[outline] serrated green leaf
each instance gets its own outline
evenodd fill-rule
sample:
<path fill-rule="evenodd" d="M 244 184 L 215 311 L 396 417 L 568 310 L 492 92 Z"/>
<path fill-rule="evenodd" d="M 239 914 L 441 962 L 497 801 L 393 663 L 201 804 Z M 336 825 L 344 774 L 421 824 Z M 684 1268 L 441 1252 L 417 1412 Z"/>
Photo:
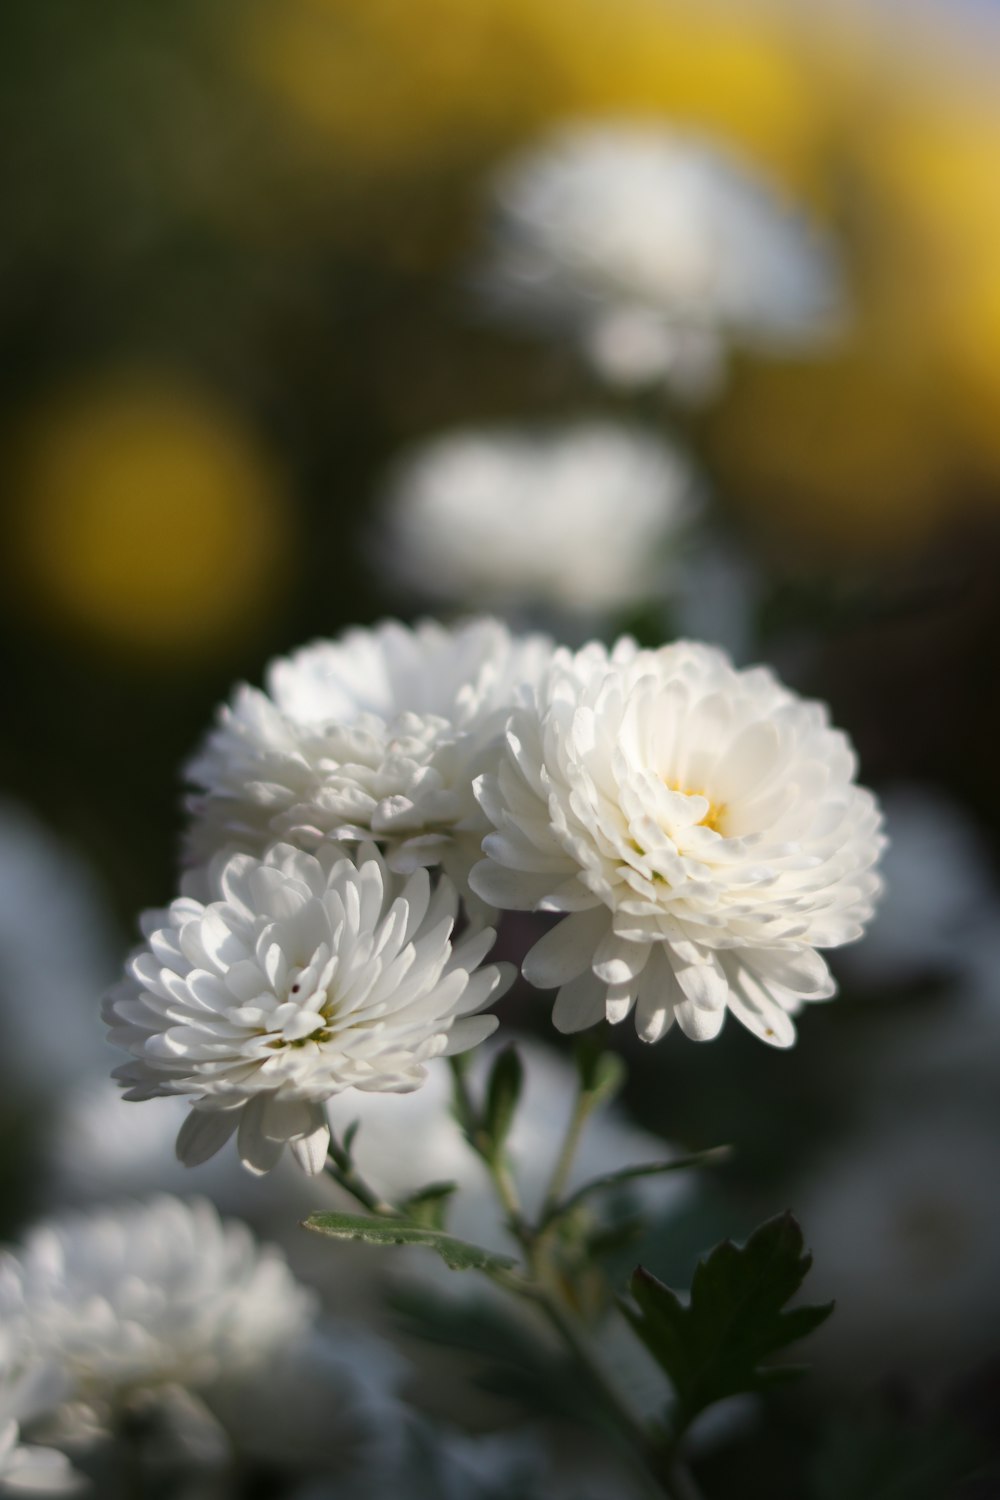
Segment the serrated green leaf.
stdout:
<path fill-rule="evenodd" d="M 457 1188 L 457 1184 L 453 1182 L 441 1183 L 429 1184 L 412 1195 L 399 1205 L 401 1211 L 408 1220 L 422 1227 L 443 1231 L 450 1200 Z"/>
<path fill-rule="evenodd" d="M 415 1245 L 432 1250 L 440 1256 L 451 1269 L 494 1271 L 510 1269 L 517 1264 L 512 1258 L 493 1252 L 411 1221 L 380 1218 L 333 1212 L 321 1212 L 304 1221 L 304 1227 L 332 1238 L 348 1240 L 360 1240 L 379 1245 Z"/>
<path fill-rule="evenodd" d="M 520 1056 L 515 1047 L 509 1046 L 499 1053 L 493 1064 L 487 1086 L 484 1125 L 493 1152 L 501 1151 L 512 1124 L 523 1086 L 523 1067 Z"/>
<path fill-rule="evenodd" d="M 687 1303 L 640 1266 L 630 1280 L 635 1307 L 623 1301 L 623 1311 L 637 1333 L 669 1377 L 675 1390 L 674 1436 L 678 1437 L 700 1411 L 727 1396 L 759 1390 L 776 1379 L 787 1378 L 787 1369 L 761 1368 L 761 1362 L 769 1355 L 806 1335 L 823 1322 L 832 1310 L 832 1304 L 785 1310 L 785 1305 L 799 1289 L 811 1265 L 798 1224 L 789 1213 L 762 1224 L 741 1248 L 726 1240 L 698 1263 Z"/>
<path fill-rule="evenodd" d="M 591 1195 L 604 1190 L 612 1190 L 636 1179 L 715 1164 L 726 1159 L 730 1148 L 723 1146 L 685 1156 L 663 1161 L 635 1165 L 602 1175 L 589 1181 L 578 1188 L 553 1211 L 552 1217 L 556 1217 L 574 1208 Z"/>

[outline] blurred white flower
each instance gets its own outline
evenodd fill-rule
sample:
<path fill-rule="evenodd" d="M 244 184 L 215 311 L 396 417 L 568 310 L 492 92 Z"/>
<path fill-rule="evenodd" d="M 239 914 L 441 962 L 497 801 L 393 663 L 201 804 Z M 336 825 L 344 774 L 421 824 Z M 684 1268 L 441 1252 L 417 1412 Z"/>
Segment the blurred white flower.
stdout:
<path fill-rule="evenodd" d="M 4 1070 L 12 1086 L 56 1094 L 84 1073 L 106 1073 L 111 1056 L 98 1021 L 98 998 L 113 977 L 117 966 L 115 931 L 96 881 L 82 860 L 49 833 L 29 813 L 15 804 L 0 802 L 0 1035 Z"/>
<path fill-rule="evenodd" d="M 559 1030 L 576 1031 L 602 1020 L 621 1021 L 634 1009 L 639 1036 L 655 1042 L 675 1020 L 697 1041 L 717 1036 L 728 1009 L 761 1039 L 785 1047 L 796 1039 L 792 1016 L 805 1000 L 826 999 L 836 989 L 818 950 L 859 938 L 881 885 L 872 869 L 883 847 L 877 801 L 854 782 L 857 762 L 845 735 L 830 728 L 825 707 L 793 695 L 765 667 L 736 671 L 722 651 L 689 642 L 643 652 L 625 639 L 611 653 L 595 643 L 575 655 L 559 651 L 530 708 L 514 710 L 498 775 L 482 777 L 478 795 L 496 830 L 483 841 L 487 858 L 470 874 L 474 890 L 500 907 L 568 913 L 533 949 L 524 963 L 525 976 L 538 987 L 560 987 L 553 1018 Z"/>
<path fill-rule="evenodd" d="M 886 888 L 878 919 L 865 943 L 844 954 L 839 965 L 853 981 L 873 986 L 904 985 L 935 977 L 968 975 L 975 967 L 985 938 L 992 953 L 997 911 L 997 886 L 980 833 L 959 807 L 937 791 L 913 784 L 891 787 L 881 796 L 890 842 L 883 866 Z"/>
<path fill-rule="evenodd" d="M 65 1455 L 55 1449 L 41 1445 L 21 1443 L 18 1422 L 0 1420 L 0 1491 L 16 1493 L 53 1494 L 75 1491 L 82 1486 L 82 1477 L 74 1471 Z"/>
<path fill-rule="evenodd" d="M 413 1414 L 400 1402 L 397 1390 L 409 1372 L 406 1362 L 387 1341 L 347 1321 L 328 1322 L 278 1352 L 264 1370 L 251 1371 L 246 1378 L 221 1382 L 211 1392 L 211 1406 L 241 1454 L 255 1462 L 277 1468 L 287 1475 L 312 1473 L 329 1479 L 347 1477 L 361 1496 L 380 1492 L 382 1477 L 403 1473 L 405 1430 Z"/>
<path fill-rule="evenodd" d="M 905 1108 L 896 1095 L 876 1117 L 862 1120 L 856 1138 L 830 1159 L 813 1167 L 798 1189 L 797 1209 L 816 1260 L 809 1284 L 813 1300 L 836 1297 L 837 1311 L 811 1343 L 811 1357 L 856 1370 L 860 1362 L 874 1381 L 882 1374 L 904 1372 L 908 1381 L 922 1379 L 934 1385 L 963 1374 L 980 1359 L 994 1355 L 1000 1295 L 996 1269 L 1000 1252 L 1000 1203 L 994 1187 L 1000 1134 L 995 1123 L 995 1067 L 983 1095 L 936 1097 L 929 1111 L 919 1091 Z"/>
<path fill-rule="evenodd" d="M 485 829 L 470 786 L 474 775 L 488 764 L 509 708 L 544 669 L 553 649 L 546 637 L 514 637 L 499 621 L 481 618 L 450 628 L 428 621 L 413 628 L 391 621 L 310 646 L 269 666 L 266 692 L 241 686 L 188 771 L 203 794 L 193 799 L 189 854 L 196 865 L 210 860 L 226 845 L 259 855 L 279 837 L 310 848 L 322 838 L 375 838 L 385 849 L 391 867 L 404 872 L 440 863 L 461 887 Z"/>
<path fill-rule="evenodd" d="M 651 433 L 609 422 L 594 421 L 539 434 L 517 427 L 461 431 L 427 442 L 399 463 L 386 491 L 379 556 L 416 594 L 455 603 L 519 609 L 541 606 L 588 617 L 640 604 L 658 591 L 668 575 L 668 549 L 699 509 L 693 472 L 680 454 Z"/>
<path fill-rule="evenodd" d="M 314 1297 L 294 1279 L 279 1251 L 258 1244 L 244 1224 L 221 1220 L 213 1206 L 203 1200 L 184 1201 L 163 1196 L 87 1214 L 70 1214 L 40 1223 L 30 1231 L 19 1249 L 0 1252 L 0 1314 L 18 1358 L 27 1366 L 51 1366 L 69 1382 L 68 1400 L 60 1407 L 73 1431 L 101 1431 L 114 1411 L 161 1388 L 180 1386 L 198 1391 L 265 1365 L 300 1336 L 315 1316 Z"/>
<path fill-rule="evenodd" d="M 831 247 L 782 201 L 774 186 L 718 145 L 658 121 L 618 120 L 569 124 L 507 164 L 495 181 L 494 247 L 481 279 L 484 296 L 515 321 L 574 335 L 585 357 L 606 381 L 627 386 L 666 380 L 684 397 L 711 394 L 721 380 L 728 344 L 768 349 L 806 349 L 827 338 L 841 318 L 842 293 Z"/>
<path fill-rule="evenodd" d="M 330 1140 L 323 1103 L 342 1089 L 411 1091 L 423 1083 L 429 1058 L 468 1050 L 496 1029 L 496 1017 L 476 1014 L 509 983 L 508 966 L 479 967 L 495 939 L 492 929 L 477 930 L 452 943 L 459 896 L 445 876 L 433 888 L 427 870 L 394 877 L 373 845 L 361 845 L 358 864 L 342 846 L 329 842 L 312 855 L 280 843 L 259 860 L 242 853 L 218 861 L 211 882 L 215 899 L 207 906 L 185 897 L 143 919 L 147 944 L 129 960 L 129 977 L 104 1002 L 111 1040 L 138 1059 L 116 1070 L 131 1101 L 178 1093 L 190 1096 L 193 1106 L 178 1135 L 177 1154 L 191 1165 L 207 1160 L 237 1131 L 239 1155 L 250 1171 L 265 1172 L 277 1164 L 286 1143 L 306 1171 L 321 1172 Z"/>
<path fill-rule="evenodd" d="M 43 1412 L 65 1394 L 65 1383 L 51 1367 L 37 1364 L 29 1367 L 16 1353 L 9 1330 L 0 1329 L 0 1492 L 54 1494 L 76 1489 L 82 1479 L 72 1468 L 64 1455 L 50 1447 L 21 1442 L 21 1426 Z"/>

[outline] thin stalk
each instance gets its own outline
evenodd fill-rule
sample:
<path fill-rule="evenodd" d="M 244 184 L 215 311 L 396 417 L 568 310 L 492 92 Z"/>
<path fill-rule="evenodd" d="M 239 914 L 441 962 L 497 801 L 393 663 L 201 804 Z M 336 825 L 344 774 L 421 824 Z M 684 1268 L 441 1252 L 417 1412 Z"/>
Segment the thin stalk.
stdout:
<path fill-rule="evenodd" d="M 553 1216 L 557 1209 L 566 1185 L 585 1125 L 597 1102 L 596 1094 L 582 1087 L 578 1093 L 562 1146 L 554 1167 L 540 1215 L 540 1220 L 543 1224 Z"/>
<path fill-rule="evenodd" d="M 396 1218 L 400 1217 L 398 1210 L 368 1185 L 356 1170 L 350 1158 L 331 1134 L 331 1138 L 325 1169 L 328 1175 L 370 1212 L 378 1216 Z"/>
<path fill-rule="evenodd" d="M 674 1460 L 667 1468 L 666 1473 L 668 1482 L 677 1500 L 703 1500 L 702 1493 L 688 1466 L 679 1460 Z"/>
<path fill-rule="evenodd" d="M 583 1332 L 554 1296 L 544 1292 L 536 1300 L 563 1341 L 613 1414 L 617 1423 L 640 1454 L 645 1456 L 649 1450 L 649 1438 L 645 1429 L 629 1408 L 624 1398 L 613 1384 L 597 1358 Z"/>

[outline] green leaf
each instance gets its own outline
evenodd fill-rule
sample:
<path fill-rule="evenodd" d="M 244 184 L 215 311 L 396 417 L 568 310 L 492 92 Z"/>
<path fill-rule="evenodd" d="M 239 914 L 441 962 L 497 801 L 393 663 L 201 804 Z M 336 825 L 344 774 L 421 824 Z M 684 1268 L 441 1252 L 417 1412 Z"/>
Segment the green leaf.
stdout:
<path fill-rule="evenodd" d="M 634 1165 L 592 1179 L 578 1188 L 554 1210 L 550 1218 L 558 1217 L 576 1207 L 592 1194 L 605 1190 L 613 1190 L 635 1179 L 714 1164 L 726 1160 L 730 1151 L 730 1147 L 722 1146 L 685 1156 L 663 1161 Z"/>
<path fill-rule="evenodd" d="M 484 1127 L 489 1137 L 491 1147 L 494 1153 L 499 1153 L 502 1149 L 512 1124 L 523 1086 L 523 1065 L 515 1047 L 509 1046 L 499 1053 L 492 1067 L 487 1087 L 484 1121 Z"/>
<path fill-rule="evenodd" d="M 414 1222 L 333 1212 L 321 1212 L 304 1221 L 304 1227 L 336 1239 L 353 1239 L 381 1245 L 417 1245 L 437 1252 L 451 1269 L 494 1271 L 509 1269 L 517 1264 L 511 1257 L 495 1253 Z"/>
<path fill-rule="evenodd" d="M 609 1101 L 618 1094 L 626 1081 L 627 1068 L 621 1056 L 616 1052 L 605 1050 L 597 1040 L 589 1036 L 584 1036 L 576 1043 L 575 1058 L 582 1091 L 593 1097 L 593 1107 Z"/>
<path fill-rule="evenodd" d="M 399 1205 L 404 1216 L 412 1222 L 422 1227 L 437 1230 L 444 1230 L 445 1220 L 451 1197 L 457 1189 L 457 1184 L 452 1182 L 430 1184 L 416 1192 Z"/>
<path fill-rule="evenodd" d="M 785 1305 L 799 1289 L 811 1265 L 798 1223 L 787 1213 L 760 1226 L 741 1248 L 726 1240 L 697 1264 L 687 1304 L 641 1266 L 633 1275 L 630 1288 L 637 1307 L 621 1303 L 626 1317 L 670 1379 L 675 1391 L 674 1438 L 678 1438 L 698 1413 L 719 1400 L 743 1392 L 754 1392 L 790 1374 L 789 1368 L 760 1368 L 763 1359 L 809 1333 L 826 1319 L 834 1304 L 785 1309 Z"/>

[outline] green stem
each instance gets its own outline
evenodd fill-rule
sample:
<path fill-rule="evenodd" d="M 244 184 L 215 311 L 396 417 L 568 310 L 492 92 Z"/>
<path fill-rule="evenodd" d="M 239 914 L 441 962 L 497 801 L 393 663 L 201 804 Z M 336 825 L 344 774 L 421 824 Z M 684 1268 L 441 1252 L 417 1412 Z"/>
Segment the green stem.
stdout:
<path fill-rule="evenodd" d="M 658 1471 L 655 1445 L 603 1368 L 581 1328 L 551 1286 L 551 1276 L 547 1261 L 544 1229 L 557 1212 L 586 1121 L 600 1098 L 599 1092 L 581 1086 L 551 1178 L 537 1226 L 526 1218 L 516 1183 L 502 1151 L 498 1151 L 484 1138 L 461 1064 L 453 1058 L 454 1110 L 469 1142 L 486 1165 L 508 1229 L 521 1246 L 526 1260 L 526 1275 L 503 1271 L 487 1273 L 493 1282 L 510 1293 L 535 1304 L 542 1311 L 611 1414 L 616 1425 L 629 1444 L 636 1465 L 651 1493 L 669 1500 L 691 1500 L 690 1496 L 681 1497 Z"/>
<path fill-rule="evenodd" d="M 584 1127 L 598 1100 L 596 1094 L 582 1087 L 579 1091 L 560 1152 L 554 1167 L 540 1215 L 540 1220 L 543 1224 L 553 1217 L 557 1210 L 568 1179 Z"/>
<path fill-rule="evenodd" d="M 666 1473 L 668 1482 L 677 1500 L 703 1500 L 702 1493 L 689 1468 L 679 1460 L 674 1460 L 667 1468 Z"/>
<path fill-rule="evenodd" d="M 649 1452 L 649 1438 L 645 1429 L 632 1412 L 621 1394 L 612 1383 L 589 1344 L 584 1332 L 554 1296 L 544 1292 L 536 1299 L 550 1322 L 613 1414 L 617 1423 L 642 1456 Z"/>
<path fill-rule="evenodd" d="M 383 1217 L 400 1218 L 399 1211 L 368 1185 L 356 1170 L 348 1154 L 339 1144 L 331 1132 L 326 1169 L 327 1174 L 364 1207 L 374 1214 Z"/>

